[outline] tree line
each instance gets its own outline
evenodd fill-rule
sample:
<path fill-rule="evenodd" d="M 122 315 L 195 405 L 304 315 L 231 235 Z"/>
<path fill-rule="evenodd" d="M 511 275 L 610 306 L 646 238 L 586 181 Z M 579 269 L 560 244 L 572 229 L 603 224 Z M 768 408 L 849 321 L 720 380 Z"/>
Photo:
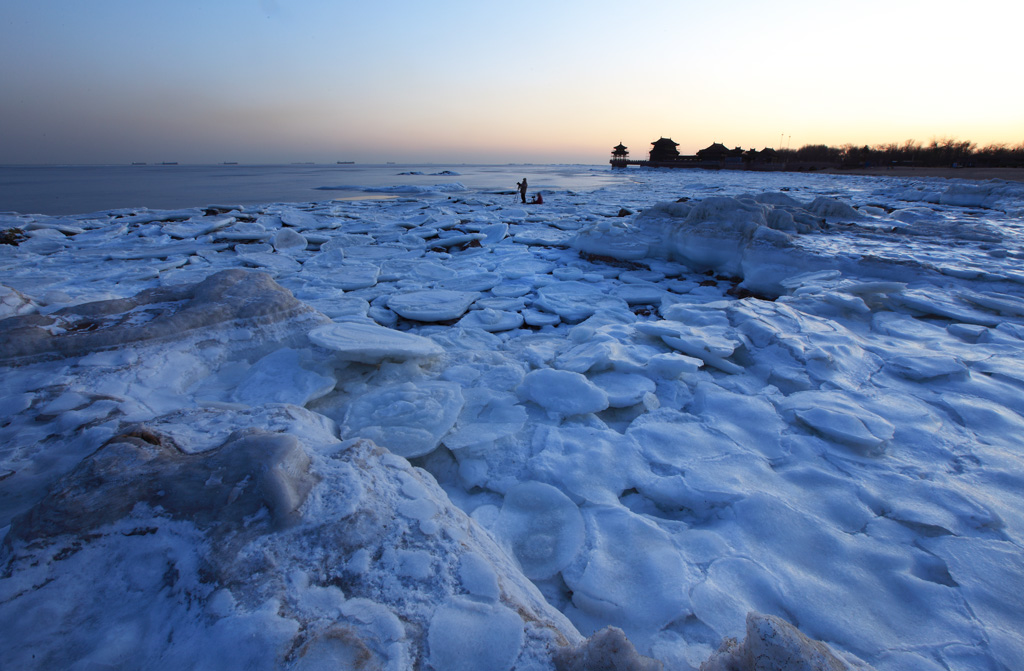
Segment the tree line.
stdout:
<path fill-rule="evenodd" d="M 992 144 L 979 148 L 974 142 L 951 139 L 934 139 L 927 145 L 911 140 L 903 142 L 860 147 L 849 144 L 836 147 L 821 144 L 804 146 L 795 150 L 786 149 L 778 151 L 778 155 L 789 164 L 824 165 L 851 167 L 921 166 L 932 167 L 1024 167 L 1024 142 L 1015 146 L 1004 144 Z"/>

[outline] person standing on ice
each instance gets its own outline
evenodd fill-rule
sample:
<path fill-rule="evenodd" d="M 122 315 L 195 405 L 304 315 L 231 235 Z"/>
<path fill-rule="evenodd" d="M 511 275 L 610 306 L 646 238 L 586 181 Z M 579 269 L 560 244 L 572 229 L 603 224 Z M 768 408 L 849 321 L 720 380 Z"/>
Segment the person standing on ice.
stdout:
<path fill-rule="evenodd" d="M 520 193 L 521 197 L 522 203 L 526 204 L 527 180 L 524 176 L 521 182 L 517 182 L 517 187 Z"/>

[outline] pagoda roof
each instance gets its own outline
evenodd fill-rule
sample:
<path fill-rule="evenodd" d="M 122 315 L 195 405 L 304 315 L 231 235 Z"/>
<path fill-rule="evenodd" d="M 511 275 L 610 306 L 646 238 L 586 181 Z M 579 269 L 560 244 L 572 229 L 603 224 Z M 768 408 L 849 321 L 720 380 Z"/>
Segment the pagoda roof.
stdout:
<path fill-rule="evenodd" d="M 613 149 L 618 150 L 625 150 L 628 148 L 625 146 L 620 142 L 619 144 L 614 147 L 613 148 Z"/>
<path fill-rule="evenodd" d="M 674 142 L 669 138 L 665 138 L 663 137 L 656 141 L 651 143 L 652 145 L 665 144 L 670 144 L 677 147 L 679 143 Z"/>
<path fill-rule="evenodd" d="M 726 152 L 731 151 L 721 143 L 716 142 L 711 145 L 703 150 L 701 151 L 710 152 Z"/>

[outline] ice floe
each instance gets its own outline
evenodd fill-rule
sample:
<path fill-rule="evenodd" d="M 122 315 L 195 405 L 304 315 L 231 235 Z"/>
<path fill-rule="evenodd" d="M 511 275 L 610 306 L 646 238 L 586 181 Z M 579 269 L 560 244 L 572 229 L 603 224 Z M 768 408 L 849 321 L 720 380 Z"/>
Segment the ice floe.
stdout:
<path fill-rule="evenodd" d="M 25 233 L 18 245 L 0 245 L 0 534 L 0 653 L 11 668 L 210 668 L 641 669 L 1012 669 L 1024 658 L 1024 459 L 1024 365 L 1023 188 L 1013 184 L 803 174 L 630 170 L 627 180 L 585 193 L 545 189 L 545 205 L 527 207 L 462 183 L 359 187 L 403 197 L 385 200 L 101 212 L 78 216 L 2 215 Z"/>

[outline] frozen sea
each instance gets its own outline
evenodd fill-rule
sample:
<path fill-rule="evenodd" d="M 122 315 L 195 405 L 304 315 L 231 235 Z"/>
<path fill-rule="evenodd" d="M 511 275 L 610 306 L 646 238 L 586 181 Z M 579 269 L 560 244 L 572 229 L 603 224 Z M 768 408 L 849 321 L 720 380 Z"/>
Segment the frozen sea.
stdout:
<path fill-rule="evenodd" d="M 4 173 L 0 229 L 21 229 L 19 245 L 0 245 L 0 663 L 4 668 L 393 669 L 656 669 L 848 668 L 1010 671 L 1024 660 L 1024 187 L 1010 182 L 564 166 L 390 166 L 168 167 L 163 187 L 66 188 L 63 203 L 47 200 L 56 183 L 38 176 L 26 202 L 8 198 L 13 173 Z M 521 205 L 510 191 L 523 176 L 545 196 L 543 205 Z M 230 168 L 256 171 L 232 188 Z"/>
<path fill-rule="evenodd" d="M 611 173 L 607 166 L 508 165 L 302 164 L 280 165 L 174 165 L 148 164 L 112 166 L 0 166 L 0 211 L 54 215 L 78 214 L 114 208 L 141 207 L 166 209 L 214 204 L 252 205 L 273 202 L 298 202 L 465 189 L 489 192 L 512 192 L 524 175 L 535 189 L 590 189 L 621 182 L 621 176 Z"/>

